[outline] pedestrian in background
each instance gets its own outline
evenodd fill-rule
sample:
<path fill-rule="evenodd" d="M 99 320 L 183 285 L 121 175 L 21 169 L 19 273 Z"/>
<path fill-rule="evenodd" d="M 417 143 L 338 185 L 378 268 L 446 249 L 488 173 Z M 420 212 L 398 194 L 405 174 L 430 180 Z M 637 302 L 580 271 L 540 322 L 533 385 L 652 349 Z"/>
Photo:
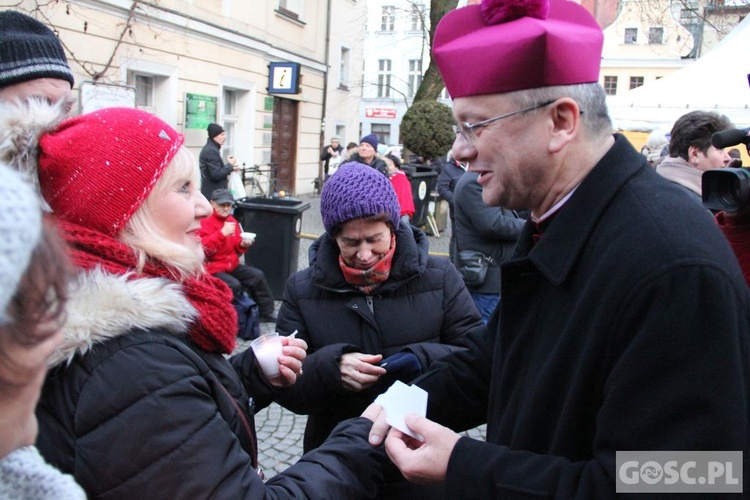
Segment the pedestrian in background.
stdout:
<path fill-rule="evenodd" d="M 335 136 L 331 138 L 330 144 L 325 146 L 322 151 L 320 158 L 324 163 L 324 179 L 327 179 L 329 175 L 329 170 L 332 165 L 334 172 L 343 159 L 343 153 L 344 149 L 340 142 L 340 138 Z"/>
<path fill-rule="evenodd" d="M 388 171 L 388 176 L 396 194 L 400 208 L 401 221 L 406 224 L 410 224 L 415 211 L 411 183 L 404 172 L 396 164 L 390 157 L 384 157 Z"/>
<path fill-rule="evenodd" d="M 46 361 L 62 341 L 61 325 L 64 321 L 68 282 L 72 269 L 67 259 L 66 250 L 53 225 L 42 221 L 41 200 L 16 172 L 0 164 L 0 290 L 0 499 L 86 499 L 85 494 L 72 478 L 46 463 L 34 445 L 38 431 L 38 424 L 34 413 L 46 372 Z"/>
<path fill-rule="evenodd" d="M 732 128 L 732 124 L 726 116 L 714 112 L 704 111 L 693 111 L 682 116 L 676 121 L 671 130 L 669 144 L 669 155 L 660 162 L 655 171 L 678 186 L 696 202 L 702 206 L 702 173 L 708 170 L 723 168 L 728 164 L 731 158 L 725 150 L 714 147 L 711 143 L 711 136 L 715 133 Z"/>
<path fill-rule="evenodd" d="M 199 156 L 199 163 L 202 183 L 201 188 L 202 193 L 208 200 L 216 189 L 228 189 L 228 176 L 233 172 L 239 171 L 239 166 L 236 160 L 233 156 L 228 156 L 226 164 L 222 159 L 220 150 L 226 141 L 226 132 L 218 123 L 210 123 L 207 128 L 208 138 L 206 143 L 202 149 Z"/>
<path fill-rule="evenodd" d="M 226 283 L 232 291 L 234 304 L 239 301 L 241 296 L 245 291 L 257 303 L 262 321 L 275 323 L 276 319 L 273 294 L 263 271 L 244 263 L 240 263 L 239 256 L 245 254 L 254 241 L 242 239 L 242 228 L 232 214 L 234 199 L 227 189 L 217 189 L 211 194 L 210 201 L 213 210 L 211 215 L 201 220 L 200 235 L 206 256 L 205 263 L 206 271 Z"/>
<path fill-rule="evenodd" d="M 253 414 L 298 377 L 306 346 L 303 340 L 283 338 L 278 377 L 267 379 L 261 372 L 251 349 L 227 358 L 234 348 L 237 324 L 228 287 L 202 270 L 204 256 L 198 234 L 201 219 L 209 215 L 212 208 L 198 190 L 199 177 L 192 155 L 183 146 L 183 137 L 156 116 L 133 108 L 107 108 L 42 128 L 23 131 L 23 137 L 35 139 L 22 145 L 28 161 L 37 162 L 41 190 L 71 249 L 71 257 L 79 272 L 71 289 L 61 347 L 54 354 L 37 411 L 40 428 L 38 447 L 49 463 L 74 476 L 91 498 L 208 498 L 338 497 L 366 497 L 382 474 L 374 462 L 378 454 L 365 443 L 371 421 L 360 417 L 341 427 L 320 450 L 264 484 L 258 470 Z M 8 106 L 0 109 L 0 117 L 21 123 L 28 109 Z M 108 165 L 117 165 L 118 176 L 110 175 Z"/>
<path fill-rule="evenodd" d="M 440 196 L 449 203 L 449 216 L 451 224 L 451 231 L 449 251 L 450 260 L 455 261 L 456 251 L 455 220 L 454 193 L 457 182 L 466 170 L 464 166 L 455 161 L 450 151 L 446 161 L 442 163 L 441 169 L 437 181 L 437 190 Z"/>
<path fill-rule="evenodd" d="M 379 141 L 377 135 L 373 133 L 365 136 L 361 139 L 358 151 L 352 154 L 348 159 L 348 161 L 365 164 L 375 169 L 380 172 L 385 176 L 387 176 L 387 168 L 386 164 L 382 158 L 378 156 L 377 150 Z"/>
<path fill-rule="evenodd" d="M 477 308 L 482 316 L 483 322 L 487 323 L 500 298 L 500 265 L 511 258 L 514 248 L 525 222 L 515 211 L 500 207 L 486 205 L 482 199 L 482 188 L 478 183 L 478 174 L 474 172 L 467 172 L 459 178 L 454 192 L 455 222 L 453 229 L 457 243 L 457 252 L 454 262 L 461 275 L 464 268 L 462 258 L 469 252 L 468 258 L 476 265 L 478 255 L 487 269 L 483 280 L 470 281 L 464 276 L 465 283 Z"/>
<path fill-rule="evenodd" d="M 389 456 L 409 480 L 425 484 L 445 484 L 446 498 L 616 498 L 617 452 L 627 450 L 663 450 L 735 450 L 747 457 L 750 432 L 750 294 L 728 244 L 702 206 L 686 202 L 680 188 L 659 177 L 623 135 L 612 134 L 605 93 L 599 81 L 603 32 L 594 18 L 580 3 L 564 0 L 523 3 L 488 0 L 448 12 L 436 28 L 432 53 L 453 102 L 453 113 L 460 130 L 453 146 L 454 157 L 478 174 L 484 203 L 509 209 L 532 209 L 511 259 L 502 265 L 501 302 L 485 331 L 468 334 L 469 350 L 448 355 L 413 383 L 428 392 L 427 418 L 406 415 L 405 424 L 423 438 L 419 442 L 392 428 L 385 445 Z M 456 434 L 487 421 L 486 443 Z M 372 444 L 379 444 L 383 428 L 379 423 L 373 427 Z M 734 466 L 743 469 L 744 491 L 748 491 L 748 461 Z"/>

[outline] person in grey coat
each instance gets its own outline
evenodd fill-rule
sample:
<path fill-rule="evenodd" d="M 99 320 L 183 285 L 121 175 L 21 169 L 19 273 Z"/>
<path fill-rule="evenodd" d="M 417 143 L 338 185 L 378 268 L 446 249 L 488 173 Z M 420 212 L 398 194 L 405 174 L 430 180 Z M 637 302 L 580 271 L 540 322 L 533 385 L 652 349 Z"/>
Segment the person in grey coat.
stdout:
<path fill-rule="evenodd" d="M 482 200 L 482 188 L 477 182 L 478 174 L 474 172 L 466 172 L 458 181 L 454 192 L 455 220 L 454 232 L 456 236 L 458 253 L 453 261 L 461 272 L 459 257 L 461 251 L 470 250 L 481 252 L 492 259 L 483 284 L 467 284 L 468 289 L 486 324 L 500 297 L 500 264 L 510 258 L 514 247 L 525 221 L 515 211 L 485 204 Z"/>

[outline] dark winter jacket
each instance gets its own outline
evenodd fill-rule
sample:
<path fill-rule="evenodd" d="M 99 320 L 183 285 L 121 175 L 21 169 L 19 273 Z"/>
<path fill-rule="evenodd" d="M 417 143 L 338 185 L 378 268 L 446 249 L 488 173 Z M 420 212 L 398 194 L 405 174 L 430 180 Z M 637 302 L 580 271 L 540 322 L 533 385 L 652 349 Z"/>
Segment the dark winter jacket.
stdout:
<path fill-rule="evenodd" d="M 459 275 L 448 259 L 428 256 L 426 235 L 418 229 L 402 224 L 397 231 L 396 247 L 391 274 L 388 280 L 368 296 L 345 282 L 338 263 L 339 250 L 335 241 L 325 234 L 315 242 L 310 251 L 310 267 L 292 275 L 287 282 L 277 324 L 279 332 L 290 333 L 298 329 L 298 337 L 307 341 L 309 348 L 303 367 L 305 375 L 277 401 L 294 412 L 310 414 L 305 434 L 305 450 L 319 446 L 336 423 L 361 412 L 385 387 L 379 384 L 359 393 L 346 390 L 340 383 L 339 360 L 343 353 L 356 352 L 389 356 L 403 350 L 410 351 L 418 357 L 423 368 L 427 368 L 433 361 L 458 349 L 466 332 L 482 326 L 481 319 Z"/>
<path fill-rule="evenodd" d="M 220 145 L 212 139 L 209 138 L 199 154 L 199 163 L 202 181 L 201 188 L 202 193 L 209 201 L 214 190 L 219 189 L 227 189 L 228 185 L 228 176 L 233 170 L 233 165 L 223 162 L 220 152 Z"/>
<path fill-rule="evenodd" d="M 621 135 L 557 214 L 537 244 L 533 245 L 531 222 L 525 226 L 513 259 L 503 265 L 501 301 L 484 335 L 468 335 L 472 348 L 447 357 L 415 383 L 429 392 L 427 417 L 456 429 L 467 429 L 487 420 L 487 444 L 466 438 L 459 439 L 449 460 L 446 485 L 449 498 L 615 498 L 615 453 L 619 450 L 741 450 L 744 454 L 744 491 L 748 491 L 750 302 L 746 285 L 730 249 L 708 213 L 678 188 L 655 173 Z"/>
<path fill-rule="evenodd" d="M 482 285 L 468 286 L 469 290 L 477 293 L 500 294 L 500 264 L 511 257 L 518 237 L 524 224 L 524 220 L 517 216 L 516 212 L 500 207 L 487 206 L 482 199 L 482 187 L 477 182 L 478 174 L 474 172 L 467 172 L 458 179 L 454 194 L 455 225 L 453 231 L 455 232 L 458 252 L 465 250 L 479 251 L 492 258 L 494 262 L 490 264 L 485 281 Z"/>
<path fill-rule="evenodd" d="M 38 447 L 48 461 L 75 478 L 91 498 L 253 498 L 353 498 L 370 495 L 381 476 L 375 461 L 377 451 L 366 442 L 371 423 L 361 418 L 344 423 L 324 446 L 285 471 L 264 484 L 251 461 L 257 448 L 252 412 L 266 406 L 276 391 L 261 377 L 250 349 L 231 358 L 201 350 L 186 337 L 185 331 L 195 311 L 183 296 L 178 285 L 161 279 L 128 279 L 93 270 L 82 275 L 71 302 L 65 332 L 65 342 L 47 378 L 37 412 L 40 428 Z"/>
<path fill-rule="evenodd" d="M 387 168 L 385 161 L 377 156 L 375 156 L 369 164 L 364 161 L 358 153 L 354 153 L 346 162 L 352 161 L 362 163 L 368 165 L 377 170 L 383 174 L 387 176 L 388 173 Z"/>
<path fill-rule="evenodd" d="M 449 207 L 452 215 L 454 204 L 453 198 L 456 185 L 459 179 L 466 171 L 452 160 L 443 162 L 437 181 L 436 187 L 439 195 L 449 203 Z"/>

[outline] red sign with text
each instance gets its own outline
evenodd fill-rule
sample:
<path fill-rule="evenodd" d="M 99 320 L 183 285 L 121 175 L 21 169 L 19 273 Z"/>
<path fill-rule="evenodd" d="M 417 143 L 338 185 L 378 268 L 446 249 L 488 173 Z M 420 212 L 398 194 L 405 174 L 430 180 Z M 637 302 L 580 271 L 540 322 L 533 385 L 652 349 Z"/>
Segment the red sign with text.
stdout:
<path fill-rule="evenodd" d="M 395 119 L 397 115 L 397 110 L 393 107 L 366 107 L 366 118 L 378 118 Z"/>

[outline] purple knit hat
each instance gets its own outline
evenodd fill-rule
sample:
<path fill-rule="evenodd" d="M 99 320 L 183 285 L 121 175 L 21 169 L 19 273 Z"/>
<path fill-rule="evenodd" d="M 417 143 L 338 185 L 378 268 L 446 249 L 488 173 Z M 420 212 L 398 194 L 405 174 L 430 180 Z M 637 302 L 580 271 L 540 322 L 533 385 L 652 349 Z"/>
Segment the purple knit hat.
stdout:
<path fill-rule="evenodd" d="M 349 162 L 340 166 L 334 175 L 329 178 L 324 185 L 320 200 L 320 208 L 324 226 L 329 235 L 338 225 L 353 219 L 373 216 L 384 213 L 389 215 L 394 228 L 398 228 L 400 217 L 400 206 L 395 192 L 389 179 L 384 175 L 372 167 L 356 162 Z"/>

